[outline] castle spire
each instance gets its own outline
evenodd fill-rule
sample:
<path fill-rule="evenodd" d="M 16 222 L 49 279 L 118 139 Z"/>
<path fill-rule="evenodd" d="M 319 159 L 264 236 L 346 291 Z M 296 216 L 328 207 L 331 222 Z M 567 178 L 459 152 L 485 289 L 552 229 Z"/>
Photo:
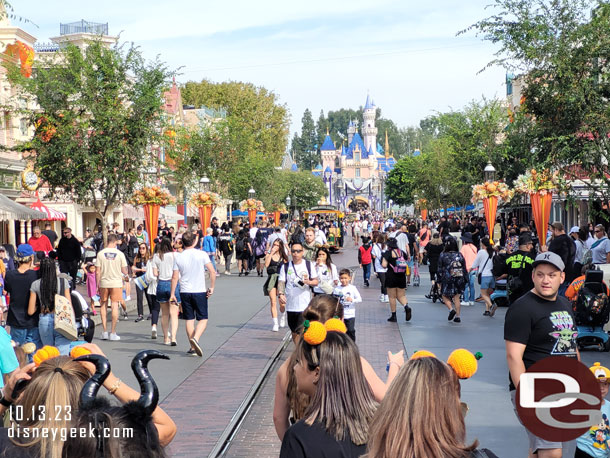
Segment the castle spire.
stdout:
<path fill-rule="evenodd" d="M 389 154 L 389 150 L 388 133 L 386 128 L 385 133 L 385 146 L 384 144 L 385 156 L 387 160 L 390 156 Z"/>

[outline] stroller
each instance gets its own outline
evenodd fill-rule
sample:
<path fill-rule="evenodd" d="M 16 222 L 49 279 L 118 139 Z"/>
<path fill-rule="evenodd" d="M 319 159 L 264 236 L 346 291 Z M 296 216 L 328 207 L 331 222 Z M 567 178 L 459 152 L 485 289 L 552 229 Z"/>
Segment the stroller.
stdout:
<path fill-rule="evenodd" d="M 502 279 L 500 280 L 496 280 L 496 284 L 494 292 L 490 296 L 490 298 L 495 307 L 498 307 L 502 305 L 508 305 L 509 300 L 508 296 L 507 279 Z"/>
<path fill-rule="evenodd" d="M 419 287 L 420 285 L 420 278 L 418 265 L 418 261 L 416 259 L 413 264 L 413 286 L 415 287 Z"/>
<path fill-rule="evenodd" d="M 441 285 L 439 280 L 438 279 L 438 275 L 437 273 L 435 280 L 433 280 L 429 294 L 425 296 L 427 299 L 431 299 L 434 304 L 438 301 L 436 300 L 442 300 L 441 289 Z"/>
<path fill-rule="evenodd" d="M 595 346 L 601 351 L 610 351 L 610 336 L 604 330 L 604 325 L 609 321 L 610 315 L 610 310 L 608 297 L 606 293 L 607 289 L 603 281 L 603 272 L 599 270 L 590 270 L 586 272 L 584 282 L 578 293 L 574 307 L 578 336 L 576 339 L 579 349 Z"/>

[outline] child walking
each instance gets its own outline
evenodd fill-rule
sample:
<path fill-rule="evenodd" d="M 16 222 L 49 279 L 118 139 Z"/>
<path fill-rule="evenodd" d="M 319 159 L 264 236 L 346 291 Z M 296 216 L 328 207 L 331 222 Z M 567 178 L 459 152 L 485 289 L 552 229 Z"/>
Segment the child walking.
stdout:
<path fill-rule="evenodd" d="M 577 439 L 577 449 L 574 458 L 606 458 L 610 456 L 610 450 L 609 446 L 610 440 L 610 404 L 605 398 L 609 391 L 610 379 L 610 370 L 602 365 L 598 362 L 594 362 L 594 366 L 590 367 L 591 371 L 599 381 L 602 399 L 601 411 L 602 413 L 602 420 L 599 424 L 593 425 L 590 429 Z"/>
<path fill-rule="evenodd" d="M 344 320 L 347 330 L 347 335 L 354 341 L 356 340 L 355 335 L 355 304 L 363 301 L 358 290 L 351 282 L 351 273 L 349 269 L 340 269 L 339 276 L 340 285 L 335 288 L 334 294 L 340 297 L 340 300 L 344 310 Z"/>
<path fill-rule="evenodd" d="M 363 245 L 359 247 L 358 256 L 358 261 L 360 266 L 363 270 L 363 275 L 364 285 L 369 288 L 369 280 L 371 275 L 372 253 L 371 238 L 362 236 Z"/>
<path fill-rule="evenodd" d="M 88 262 L 85 267 L 86 277 L 87 293 L 90 299 L 90 306 L 93 316 L 97 314 L 95 307 L 100 305 L 99 302 L 99 297 L 97 294 L 96 265 L 91 262 Z"/>

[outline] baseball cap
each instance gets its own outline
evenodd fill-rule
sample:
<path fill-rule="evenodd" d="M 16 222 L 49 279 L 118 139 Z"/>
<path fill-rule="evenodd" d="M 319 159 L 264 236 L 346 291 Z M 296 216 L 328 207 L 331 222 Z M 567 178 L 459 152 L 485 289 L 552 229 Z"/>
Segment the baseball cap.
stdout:
<path fill-rule="evenodd" d="M 598 362 L 595 362 L 594 365 L 589 368 L 590 370 L 598 380 L 606 380 L 610 379 L 610 370 L 607 368 L 603 366 Z"/>
<path fill-rule="evenodd" d="M 6 251 L 6 248 L 4 246 L 0 245 L 0 251 Z"/>
<path fill-rule="evenodd" d="M 570 230 L 569 234 L 576 233 L 580 232 L 579 231 L 579 227 L 577 226 L 573 226 Z"/>
<path fill-rule="evenodd" d="M 27 244 L 20 244 L 17 249 L 16 254 L 17 257 L 24 258 L 34 255 L 34 251 L 31 245 Z"/>
<path fill-rule="evenodd" d="M 540 264 L 549 264 L 554 266 L 561 271 L 564 271 L 565 267 L 564 263 L 559 255 L 552 252 L 546 252 L 538 254 L 534 262 L 532 265 L 535 269 L 535 267 Z"/>

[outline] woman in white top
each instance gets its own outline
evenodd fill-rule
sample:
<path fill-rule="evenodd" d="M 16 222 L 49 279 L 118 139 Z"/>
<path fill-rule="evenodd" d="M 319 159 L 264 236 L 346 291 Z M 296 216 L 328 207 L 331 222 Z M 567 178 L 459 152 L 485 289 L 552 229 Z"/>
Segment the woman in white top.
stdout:
<path fill-rule="evenodd" d="M 322 289 L 321 284 L 329 284 L 334 289 L 339 283 L 339 277 L 337 267 L 332 263 L 331 256 L 327 248 L 323 247 L 320 247 L 317 252 L 316 257 L 316 269 L 318 273 L 319 279 L 318 285 L 314 287 L 313 291 L 314 295 L 327 294 L 332 294 L 332 289 L 326 292 Z"/>
<path fill-rule="evenodd" d="M 387 294 L 387 290 L 385 284 L 385 279 L 387 268 L 382 267 L 382 256 L 385 251 L 385 247 L 386 235 L 382 233 L 379 233 L 375 242 L 373 246 L 371 254 L 374 260 L 374 269 L 380 281 L 381 289 L 381 293 L 379 298 L 380 302 L 384 302 L 385 303 L 389 302 L 389 298 Z"/>
<path fill-rule="evenodd" d="M 478 251 L 477 255 L 474 260 L 470 270 L 478 272 L 477 276 L 481 278 L 480 285 L 481 295 L 485 303 L 486 310 L 483 315 L 493 317 L 496 307 L 494 302 L 493 306 L 490 296 L 492 294 L 495 287 L 495 278 L 493 274 L 493 259 L 496 253 L 487 236 L 481 240 L 482 249 Z"/>
<path fill-rule="evenodd" d="M 176 302 L 170 304 L 171 282 L 174 269 L 175 256 L 170 239 L 164 237 L 160 244 L 158 253 L 155 253 L 153 257 L 153 273 L 157 280 L 156 296 L 161 308 L 162 314 L 161 321 L 164 339 L 164 344 L 173 346 L 177 345 L 176 339 L 178 327 L 179 297 L 179 284 L 175 290 Z M 152 334 L 152 338 L 156 340 L 156 322 L 153 322 Z M 168 332 L 168 325 L 171 325 L 171 332 Z"/>

